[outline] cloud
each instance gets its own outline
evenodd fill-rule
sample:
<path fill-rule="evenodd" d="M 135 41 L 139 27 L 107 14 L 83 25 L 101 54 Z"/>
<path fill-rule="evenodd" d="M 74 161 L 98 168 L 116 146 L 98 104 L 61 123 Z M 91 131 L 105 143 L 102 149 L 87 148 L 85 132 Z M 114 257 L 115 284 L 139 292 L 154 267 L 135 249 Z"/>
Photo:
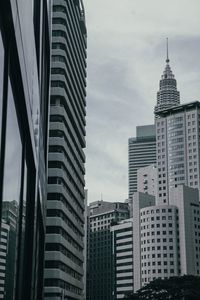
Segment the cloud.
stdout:
<path fill-rule="evenodd" d="M 153 123 L 153 108 L 156 103 L 156 93 L 158 89 L 160 78 L 165 66 L 166 52 L 165 37 L 169 37 L 170 62 L 172 70 L 175 75 L 182 102 L 187 102 L 199 99 L 200 64 L 199 55 L 200 41 L 199 16 L 200 2 L 196 0 L 171 0 L 167 1 L 153 0 L 149 1 L 143 0 L 84 0 L 85 6 L 88 35 L 88 58 L 87 63 L 88 67 L 87 106 L 87 134 L 86 139 L 87 143 L 86 154 L 86 184 L 89 191 L 89 202 L 99 199 L 102 192 L 106 201 L 122 201 L 128 196 L 128 138 L 135 135 L 135 126 Z"/>

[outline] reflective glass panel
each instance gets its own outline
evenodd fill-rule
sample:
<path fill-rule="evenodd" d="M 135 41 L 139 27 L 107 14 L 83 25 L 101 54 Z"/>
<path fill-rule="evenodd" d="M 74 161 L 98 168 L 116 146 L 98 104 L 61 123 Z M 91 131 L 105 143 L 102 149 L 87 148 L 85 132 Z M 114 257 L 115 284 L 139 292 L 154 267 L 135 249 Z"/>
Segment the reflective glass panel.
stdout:
<path fill-rule="evenodd" d="M 2 125 L 1 127 L 2 121 L 2 104 L 3 88 L 3 79 L 4 63 L 4 49 L 1 33 L 0 31 L 0 142 L 1 140 L 1 131 Z M 0 151 L 1 149 L 1 144 L 0 146 Z"/>
<path fill-rule="evenodd" d="M 25 160 L 24 166 L 23 185 L 23 195 L 22 210 L 22 214 L 21 219 L 22 217 L 21 228 L 21 232 L 20 251 L 20 255 L 18 256 L 20 261 L 19 264 L 19 268 L 18 272 L 19 280 L 18 279 L 19 284 L 19 288 L 18 292 L 20 296 L 19 297 L 20 300 L 22 298 L 21 294 L 22 294 L 21 286 L 23 285 L 24 271 L 24 267 L 25 261 L 24 263 L 25 245 L 25 232 L 26 226 L 25 228 L 26 222 L 26 211 L 27 187 L 27 165 Z"/>
<path fill-rule="evenodd" d="M 22 158 L 22 146 L 20 134 L 15 107 L 12 89 L 11 85 L 9 80 L 8 89 L 8 97 L 7 116 L 6 133 L 5 156 L 4 171 L 3 192 L 2 215 L 2 223 L 7 225 L 8 235 L 7 239 L 4 242 L 5 258 L 4 260 L 5 268 L 4 293 L 7 295 L 8 299 L 13 299 L 13 294 L 16 270 L 15 269 L 16 264 L 17 246 L 18 229 L 19 219 L 19 208 L 20 196 L 21 180 Z"/>

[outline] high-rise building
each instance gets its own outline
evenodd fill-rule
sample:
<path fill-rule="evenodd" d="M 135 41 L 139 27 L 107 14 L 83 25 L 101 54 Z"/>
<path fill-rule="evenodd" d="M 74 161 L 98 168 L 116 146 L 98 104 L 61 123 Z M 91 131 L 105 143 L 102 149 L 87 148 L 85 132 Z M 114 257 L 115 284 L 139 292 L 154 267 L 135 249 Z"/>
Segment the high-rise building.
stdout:
<path fill-rule="evenodd" d="M 45 267 L 45 299 L 82 299 L 83 295 L 84 269 L 83 265 L 84 257 L 84 227 L 85 191 L 84 193 L 85 156 L 83 149 L 85 146 L 85 127 L 86 103 L 85 99 L 86 93 L 86 28 L 84 10 L 83 4 L 81 0 L 53 0 L 52 7 L 52 47 L 51 80 L 50 117 L 49 142 L 48 169 L 48 182 L 46 236 Z"/>
<path fill-rule="evenodd" d="M 157 202 L 161 204 L 164 203 L 169 203 L 169 197 L 170 189 L 179 185 L 182 184 L 200 189 L 200 154 L 199 150 L 200 146 L 200 138 L 199 134 L 200 130 L 200 103 L 198 101 L 190 103 L 164 110 L 158 113 L 159 118 L 156 119 L 157 156 L 158 183 Z"/>
<path fill-rule="evenodd" d="M 155 116 L 156 119 L 157 117 L 157 113 L 158 113 L 163 110 L 166 109 L 176 106 L 180 104 L 180 94 L 178 90 L 177 92 L 177 85 L 176 80 L 171 70 L 169 63 L 170 61 L 168 55 L 168 40 L 167 42 L 167 53 L 166 66 L 160 81 L 159 87 L 159 91 L 157 93 L 157 103 L 154 110 Z"/>
<path fill-rule="evenodd" d="M 134 221 L 133 232 L 134 258 L 134 289 L 135 291 L 157 278 L 168 278 L 173 276 L 190 275 L 195 275 L 199 276 L 200 272 L 200 262 L 199 249 L 200 236 L 199 232 L 200 224 L 200 213 L 199 194 L 198 189 L 187 187 L 183 185 L 170 189 L 170 204 L 155 204 L 154 197 L 147 194 L 137 192 L 134 196 L 133 209 L 133 217 Z"/>
<path fill-rule="evenodd" d="M 136 137 L 134 138 L 129 138 L 129 173 L 129 199 L 132 199 L 133 193 L 137 191 L 137 172 L 139 168 L 148 166 L 149 165 L 156 163 L 156 143 L 155 126 L 153 125 L 146 125 L 144 126 L 137 126 L 136 129 Z"/>
<path fill-rule="evenodd" d="M 157 169 L 155 164 L 154 164 L 138 169 L 137 174 L 137 191 L 140 192 L 147 193 L 155 196 L 157 192 Z"/>
<path fill-rule="evenodd" d="M 133 293 L 134 289 L 133 286 L 133 255 L 133 219 L 126 219 L 112 226 L 111 227 L 112 236 L 113 242 L 113 273 L 113 300 L 120 299 L 124 299 L 125 296 Z"/>
<path fill-rule="evenodd" d="M 17 229 L 18 209 L 18 205 L 17 201 L 13 200 L 14 201 L 4 201 L 2 209 L 2 222 L 1 235 L 2 239 L 0 241 L 0 255 L 4 260 L 3 264 L 5 265 L 1 269 L 1 279 L 3 280 L 2 284 L 3 290 L 3 295 L 1 299 L 8 300 L 13 298 L 14 293 L 14 289 L 15 255 L 15 251 L 17 235 Z"/>
<path fill-rule="evenodd" d="M 1 237 L 6 237 L 1 243 L 1 258 L 4 254 L 4 263 L 6 260 L 5 272 L 4 291 L 6 293 L 2 299 L 33 299 L 43 299 L 43 275 L 44 253 L 45 215 L 47 165 L 47 159 L 49 100 L 50 47 L 49 22 L 49 1 L 0 1 L 0 199 Z M 13 203 L 17 210 L 13 210 Z"/>
<path fill-rule="evenodd" d="M 10 226 L 7 224 L 2 220 L 0 236 L 0 259 L 1 263 L 0 274 L 0 288 L 1 286 L 0 293 L 0 299 L 12 299 L 14 290 L 13 283 L 10 287 L 8 284 L 6 277 L 6 270 L 9 256 L 8 254 L 9 238 Z M 12 283 L 13 281 L 13 273 L 11 273 L 11 277 Z M 12 263 L 13 265 L 13 260 Z M 14 264 L 13 267 L 14 269 Z"/>
<path fill-rule="evenodd" d="M 87 261 L 87 300 L 113 300 L 113 286 L 114 282 L 113 265 L 113 254 L 112 233 L 110 229 L 111 224 L 115 224 L 125 219 L 129 218 L 129 208 L 128 203 L 114 202 L 116 203 L 101 201 L 91 202 L 88 208 L 88 238 Z"/>

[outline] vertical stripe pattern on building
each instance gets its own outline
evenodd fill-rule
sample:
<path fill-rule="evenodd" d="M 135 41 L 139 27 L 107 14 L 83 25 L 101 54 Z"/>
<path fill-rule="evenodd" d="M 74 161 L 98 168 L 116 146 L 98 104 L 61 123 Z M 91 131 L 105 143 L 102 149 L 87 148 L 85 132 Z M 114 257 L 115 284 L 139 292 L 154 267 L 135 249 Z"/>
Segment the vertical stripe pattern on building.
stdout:
<path fill-rule="evenodd" d="M 50 117 L 49 140 L 48 175 L 48 189 L 47 212 L 45 267 L 45 299 L 82 299 L 83 289 L 83 258 L 84 216 L 84 200 L 85 196 L 84 192 L 85 156 L 83 150 L 85 146 L 85 117 L 86 113 L 85 108 L 86 104 L 85 99 L 86 94 L 85 90 L 86 86 L 86 29 L 84 15 L 84 8 L 81 0 L 53 0 L 52 27 L 52 48 Z"/>

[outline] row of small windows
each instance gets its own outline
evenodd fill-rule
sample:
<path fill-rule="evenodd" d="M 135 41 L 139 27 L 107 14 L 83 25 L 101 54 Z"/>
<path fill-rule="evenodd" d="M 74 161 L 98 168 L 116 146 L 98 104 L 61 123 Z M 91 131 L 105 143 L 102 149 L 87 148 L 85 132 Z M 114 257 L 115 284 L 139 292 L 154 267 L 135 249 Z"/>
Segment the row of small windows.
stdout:
<path fill-rule="evenodd" d="M 155 258 L 159 258 L 163 257 L 164 258 L 174 258 L 174 253 L 158 253 L 156 254 L 145 254 L 141 255 L 141 259 L 146 259 Z"/>
<path fill-rule="evenodd" d="M 154 221 L 163 220 L 168 220 L 166 219 L 171 220 L 172 220 L 172 215 L 170 215 L 169 214 L 168 219 L 166 215 L 161 217 L 160 216 L 152 217 L 143 218 L 141 219 L 141 223 L 145 222 Z M 160 223 L 159 223 L 155 225 L 157 226 L 155 227 L 160 227 Z M 163 223 L 162 226 L 165 227 L 166 227 L 166 223 Z M 170 224 L 169 227 L 172 227 L 172 225 L 170 222 L 171 226 Z M 153 226 L 152 228 L 154 228 Z"/>
<path fill-rule="evenodd" d="M 151 234 L 152 236 L 157 235 L 165 235 L 170 234 L 168 235 L 173 235 L 173 231 L 169 230 L 167 234 L 167 231 L 161 231 L 163 232 L 159 231 L 152 231 Z M 142 228 L 141 228 L 142 230 L 144 229 Z M 144 225 L 143 227 L 145 227 Z M 178 232 L 177 233 L 178 235 Z"/>
<path fill-rule="evenodd" d="M 142 281 L 143 285 L 145 285 L 149 282 L 156 279 L 164 279 L 169 277 L 170 276 L 166 275 L 161 277 L 157 276 L 152 278 L 151 277 L 145 278 L 147 277 L 143 278 L 142 277 Z M 181 272 L 181 270 L 179 270 L 179 275 Z"/>
<path fill-rule="evenodd" d="M 162 239 L 158 238 L 157 239 L 153 239 L 149 240 L 151 239 L 144 240 L 140 243 L 142 244 L 151 243 L 162 243 L 173 242 L 173 238 L 168 238 L 170 239 L 164 238 Z M 144 233 L 143 236 L 145 236 Z"/>
<path fill-rule="evenodd" d="M 154 246 L 150 247 L 147 247 L 141 248 L 142 253 L 143 252 L 150 251 L 165 250 L 169 250 L 167 249 L 172 250 L 174 249 L 173 246 L 167 246 L 169 247 L 165 246 L 161 246 L 163 247 L 159 246 L 156 247 Z"/>
<path fill-rule="evenodd" d="M 169 269 L 171 270 L 165 269 L 156 269 L 158 270 L 154 269 L 152 270 L 148 270 L 148 273 L 147 272 L 147 270 L 142 271 L 142 274 L 146 274 L 156 273 L 167 273 L 174 274 L 174 269 Z"/>
<path fill-rule="evenodd" d="M 101 230 L 106 230 L 110 228 L 110 225 L 104 225 L 106 226 L 102 226 L 97 228 L 91 228 L 90 231 L 93 232 Z"/>
<path fill-rule="evenodd" d="M 162 213 L 160 212 L 164 213 L 169 212 L 167 213 L 172 213 L 172 209 L 170 208 L 167 209 L 163 208 L 162 209 L 148 210 L 144 211 L 140 213 L 142 217 L 142 215 L 147 215 L 151 213 L 151 214 L 154 213 Z"/>
<path fill-rule="evenodd" d="M 164 266 L 169 265 L 174 265 L 174 261 L 173 260 L 171 261 L 159 261 L 147 262 L 141 263 L 142 268 L 143 267 L 149 266 L 162 265 L 166 265 Z"/>
<path fill-rule="evenodd" d="M 91 216 L 90 219 L 91 222 L 97 222 L 97 221 L 106 219 L 105 222 L 106 222 L 108 218 L 112 218 L 117 215 L 122 217 L 126 217 L 127 215 L 127 213 L 121 212 L 116 213 L 116 212 L 114 213 L 107 213 L 107 214 L 95 217 Z M 123 229 L 123 233 L 124 231 L 128 231 L 129 230 Z M 100 222 L 98 222 L 98 225 L 100 225 Z M 125 208 L 127 207 L 122 207 L 122 209 Z M 102 221 L 101 224 L 103 224 L 102 222 L 104 221 Z M 119 206 L 118 208 L 120 208 Z M 95 223 L 94 224 L 95 226 Z"/>

